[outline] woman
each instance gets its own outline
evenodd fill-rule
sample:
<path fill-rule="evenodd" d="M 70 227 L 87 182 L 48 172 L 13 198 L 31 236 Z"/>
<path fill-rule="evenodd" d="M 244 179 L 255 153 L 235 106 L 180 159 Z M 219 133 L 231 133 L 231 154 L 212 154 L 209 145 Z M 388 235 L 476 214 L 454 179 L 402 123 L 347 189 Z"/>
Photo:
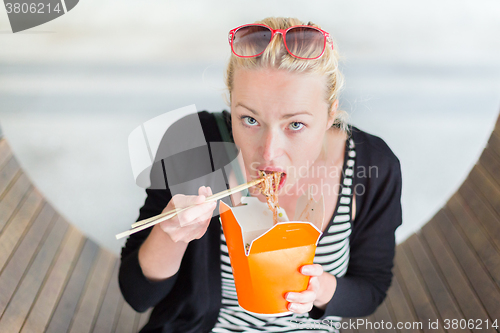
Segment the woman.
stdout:
<path fill-rule="evenodd" d="M 213 192 L 207 187 L 199 187 L 198 196 L 172 195 L 171 190 L 147 190 L 148 196 L 138 219 L 144 219 L 174 208 L 198 204 L 175 218 L 131 236 L 123 249 L 119 278 L 120 286 L 125 299 L 139 312 L 154 307 L 150 320 L 141 332 L 240 332 L 254 330 L 266 332 L 282 332 L 313 328 L 318 332 L 335 332 L 339 318 L 371 315 L 384 298 L 391 282 L 395 242 L 394 234 L 402 219 L 400 199 L 401 193 L 400 162 L 383 140 L 347 124 L 344 113 L 338 109 L 338 94 L 342 84 L 336 50 L 329 35 L 310 22 L 307 27 L 296 19 L 268 18 L 256 24 L 242 26 L 229 32 L 232 54 L 227 69 L 226 82 L 230 97 L 231 113 L 222 113 L 226 122 L 221 128 L 219 115 L 200 111 L 198 115 L 207 142 L 224 141 L 223 126 L 227 125 L 232 140 L 240 150 L 247 179 L 255 178 L 260 170 L 285 172 L 284 181 L 280 183 L 279 203 L 286 211 L 288 216 L 294 216 L 296 201 L 308 187 L 318 195 L 322 193 L 325 199 L 325 218 L 314 264 L 301 267 L 301 273 L 311 277 L 307 291 L 285 293 L 291 315 L 281 317 L 258 317 L 246 313 L 238 307 L 224 240 L 214 203 L 202 203 Z M 262 201 L 266 200 L 259 192 L 252 191 Z"/>

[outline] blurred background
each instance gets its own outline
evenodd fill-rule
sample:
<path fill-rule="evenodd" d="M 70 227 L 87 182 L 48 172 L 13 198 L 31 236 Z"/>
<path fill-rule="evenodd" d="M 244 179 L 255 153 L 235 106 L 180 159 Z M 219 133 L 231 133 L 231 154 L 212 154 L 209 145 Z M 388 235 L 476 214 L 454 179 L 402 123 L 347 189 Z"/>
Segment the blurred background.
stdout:
<path fill-rule="evenodd" d="M 396 231 L 399 243 L 435 214 L 465 178 L 479 156 L 494 126 L 500 106 L 500 2 L 492 0 L 421 0 L 417 2 L 356 0 L 346 1 L 212 1 L 192 0 L 180 1 L 82 0 L 73 10 L 53 21 L 26 31 L 12 34 L 4 6 L 0 10 L 0 125 L 23 168 L 46 197 L 68 220 L 100 244 L 119 254 L 123 241 L 115 240 L 114 234 L 126 230 L 135 221 L 145 198 L 145 191 L 135 185 L 129 160 L 127 142 L 129 133 L 142 123 L 160 114 L 195 103 L 198 110 L 220 111 L 225 108 L 223 74 L 230 52 L 227 36 L 229 29 L 270 16 L 291 16 L 317 23 L 335 38 L 341 57 L 346 83 L 340 106 L 351 114 L 350 123 L 385 140 L 401 161 L 403 176 L 403 226 Z"/>

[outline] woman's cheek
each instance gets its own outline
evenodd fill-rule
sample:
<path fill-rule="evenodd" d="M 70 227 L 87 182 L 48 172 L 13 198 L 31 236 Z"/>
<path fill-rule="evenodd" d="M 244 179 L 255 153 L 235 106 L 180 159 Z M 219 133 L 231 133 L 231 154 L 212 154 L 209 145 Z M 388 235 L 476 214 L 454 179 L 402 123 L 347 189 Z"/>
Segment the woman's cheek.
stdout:
<path fill-rule="evenodd" d="M 292 142 L 290 142 L 290 146 L 293 147 L 293 151 L 298 155 L 303 157 L 308 156 L 314 155 L 317 151 L 321 149 L 322 144 L 319 142 L 322 142 L 320 137 L 314 136 L 301 136 L 303 137 L 298 137 Z"/>

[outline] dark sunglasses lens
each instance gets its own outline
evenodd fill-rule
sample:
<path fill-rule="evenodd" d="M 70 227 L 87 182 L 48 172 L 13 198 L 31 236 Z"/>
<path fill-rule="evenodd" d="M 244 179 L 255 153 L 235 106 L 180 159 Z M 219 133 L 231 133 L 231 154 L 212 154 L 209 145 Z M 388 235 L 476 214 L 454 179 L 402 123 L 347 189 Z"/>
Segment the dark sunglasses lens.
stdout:
<path fill-rule="evenodd" d="M 233 38 L 233 50 L 236 55 L 241 56 L 254 56 L 259 54 L 263 52 L 269 43 L 271 39 L 272 33 L 268 28 L 260 26 L 248 26 L 237 30 Z"/>
<path fill-rule="evenodd" d="M 285 37 L 287 46 L 290 53 L 295 56 L 302 58 L 311 59 L 316 58 L 320 56 L 324 50 L 325 46 L 325 37 L 322 32 L 318 30 L 313 28 L 303 27 L 297 27 L 291 29 L 287 32 Z"/>

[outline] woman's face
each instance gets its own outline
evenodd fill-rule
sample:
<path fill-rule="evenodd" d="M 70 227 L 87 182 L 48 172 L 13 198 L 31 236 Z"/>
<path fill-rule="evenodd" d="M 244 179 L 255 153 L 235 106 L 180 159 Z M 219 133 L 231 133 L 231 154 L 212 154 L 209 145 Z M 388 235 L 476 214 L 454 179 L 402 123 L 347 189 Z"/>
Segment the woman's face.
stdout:
<path fill-rule="evenodd" d="M 306 176 L 310 168 L 320 155 L 325 137 L 334 120 L 333 114 L 329 113 L 328 104 L 325 98 L 326 83 L 325 78 L 316 74 L 291 73 L 286 71 L 273 69 L 261 69 L 255 70 L 237 69 L 235 73 L 231 98 L 232 129 L 235 142 L 241 151 L 248 180 L 258 178 L 258 170 L 286 172 L 286 175 L 280 185 L 287 195 L 291 195 L 299 179 Z"/>

